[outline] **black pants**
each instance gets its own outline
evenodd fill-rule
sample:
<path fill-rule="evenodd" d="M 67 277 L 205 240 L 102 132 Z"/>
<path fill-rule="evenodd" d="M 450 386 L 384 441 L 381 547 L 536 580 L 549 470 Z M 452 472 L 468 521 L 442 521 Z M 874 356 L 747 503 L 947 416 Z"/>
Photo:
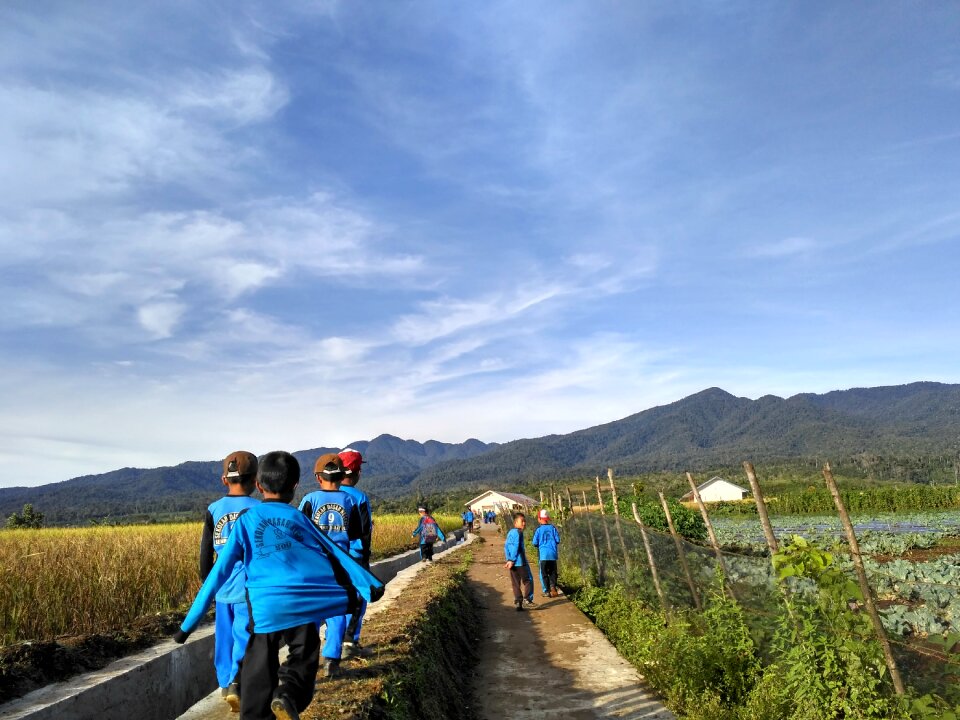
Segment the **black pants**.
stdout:
<path fill-rule="evenodd" d="M 309 623 L 292 628 L 263 634 L 253 633 L 247 646 L 241 670 L 241 701 L 240 720 L 274 720 L 274 714 L 269 707 L 276 691 L 286 694 L 300 713 L 309 705 L 313 697 L 319 664 L 320 642 L 316 623 Z M 289 654 L 283 665 L 279 665 L 279 650 L 285 643 L 288 647 Z"/>
<path fill-rule="evenodd" d="M 420 546 L 420 554 L 421 560 L 428 560 L 432 561 L 433 557 L 433 543 L 421 543 Z"/>
<path fill-rule="evenodd" d="M 548 593 L 557 587 L 558 575 L 558 564 L 556 560 L 540 560 L 540 572 L 543 591 Z"/>
<path fill-rule="evenodd" d="M 532 580 L 528 565 L 523 565 L 519 567 L 515 566 L 510 569 L 510 576 L 514 597 L 514 602 L 519 603 L 525 598 L 530 598 L 533 594 Z M 523 591 L 521 595 L 521 584 Z"/>

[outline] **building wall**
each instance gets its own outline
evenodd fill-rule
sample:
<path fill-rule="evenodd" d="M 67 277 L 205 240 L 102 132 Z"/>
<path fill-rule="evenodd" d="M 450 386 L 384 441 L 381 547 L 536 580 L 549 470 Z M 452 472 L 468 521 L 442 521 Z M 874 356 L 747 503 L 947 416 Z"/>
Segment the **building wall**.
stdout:
<path fill-rule="evenodd" d="M 717 482 L 704 489 L 699 492 L 704 502 L 712 502 L 741 500 L 744 496 L 742 491 L 734 485 L 724 482 Z"/>

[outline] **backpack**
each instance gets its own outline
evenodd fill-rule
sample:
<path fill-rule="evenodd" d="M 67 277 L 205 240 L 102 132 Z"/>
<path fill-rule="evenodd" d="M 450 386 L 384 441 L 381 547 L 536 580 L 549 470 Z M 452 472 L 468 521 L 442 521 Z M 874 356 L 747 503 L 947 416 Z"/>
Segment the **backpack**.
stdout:
<path fill-rule="evenodd" d="M 423 523 L 421 532 L 421 536 L 424 542 L 429 543 L 434 543 L 438 538 L 438 534 L 437 525 L 434 519 L 426 515 L 423 519 Z"/>

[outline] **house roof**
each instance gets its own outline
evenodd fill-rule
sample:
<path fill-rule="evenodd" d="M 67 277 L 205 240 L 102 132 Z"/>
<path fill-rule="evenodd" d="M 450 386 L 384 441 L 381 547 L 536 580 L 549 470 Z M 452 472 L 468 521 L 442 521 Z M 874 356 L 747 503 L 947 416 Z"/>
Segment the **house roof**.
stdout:
<path fill-rule="evenodd" d="M 489 490 L 468 501 L 464 506 L 471 506 L 488 496 L 494 494 L 504 497 L 518 504 L 525 505 L 535 505 L 538 501 L 523 494 L 519 493 L 513 493 L 493 490 Z"/>
<path fill-rule="evenodd" d="M 747 489 L 718 476 L 714 476 L 714 477 L 703 483 L 697 487 L 697 491 L 700 492 L 712 485 L 718 482 L 722 482 L 738 490 L 743 493 L 749 493 Z M 681 497 L 681 500 L 693 499 L 693 492 L 691 491 Z"/>

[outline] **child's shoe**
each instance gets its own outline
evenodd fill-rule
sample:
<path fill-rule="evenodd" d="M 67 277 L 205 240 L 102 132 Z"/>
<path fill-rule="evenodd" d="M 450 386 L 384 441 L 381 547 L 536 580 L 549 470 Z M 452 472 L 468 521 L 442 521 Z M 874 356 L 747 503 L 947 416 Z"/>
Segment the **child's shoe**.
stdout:
<path fill-rule="evenodd" d="M 323 665 L 323 674 L 325 678 L 330 679 L 337 677 L 340 673 L 340 659 L 332 658 L 324 658 Z"/>
<path fill-rule="evenodd" d="M 358 641 L 345 641 L 343 644 L 343 650 L 346 655 L 352 657 L 357 657 L 361 655 L 363 650 L 362 644 Z"/>
<path fill-rule="evenodd" d="M 515 605 L 516 605 L 515 609 L 518 611 L 523 611 L 523 600 L 521 599 L 516 601 Z"/>
<path fill-rule="evenodd" d="M 292 700 L 286 695 L 276 695 L 271 702 L 271 710 L 277 720 L 300 720 L 299 714 Z"/>
<path fill-rule="evenodd" d="M 555 598 L 560 596 L 559 590 L 555 587 L 552 587 L 550 591 L 550 597 L 551 597 Z"/>
<path fill-rule="evenodd" d="M 232 713 L 238 713 L 240 709 L 240 698 L 239 687 L 237 683 L 230 683 L 229 685 L 221 690 L 221 695 L 224 700 L 230 707 Z"/>

